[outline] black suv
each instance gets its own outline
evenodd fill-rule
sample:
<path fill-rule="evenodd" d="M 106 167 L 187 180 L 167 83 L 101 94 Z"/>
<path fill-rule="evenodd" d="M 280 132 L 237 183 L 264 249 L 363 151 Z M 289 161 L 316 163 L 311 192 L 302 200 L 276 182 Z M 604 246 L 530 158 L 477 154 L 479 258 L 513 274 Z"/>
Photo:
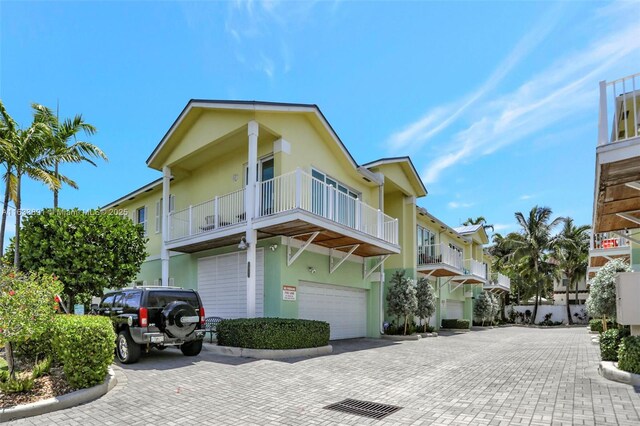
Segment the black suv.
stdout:
<path fill-rule="evenodd" d="M 185 356 L 196 356 L 201 352 L 204 335 L 205 312 L 199 294 L 194 290 L 171 287 L 134 287 L 111 292 L 104 295 L 97 310 L 97 314 L 110 317 L 117 335 L 116 346 L 116 355 L 119 361 L 125 364 L 138 362 L 143 350 L 148 352 L 153 346 L 161 350 L 169 346 L 179 346 Z"/>

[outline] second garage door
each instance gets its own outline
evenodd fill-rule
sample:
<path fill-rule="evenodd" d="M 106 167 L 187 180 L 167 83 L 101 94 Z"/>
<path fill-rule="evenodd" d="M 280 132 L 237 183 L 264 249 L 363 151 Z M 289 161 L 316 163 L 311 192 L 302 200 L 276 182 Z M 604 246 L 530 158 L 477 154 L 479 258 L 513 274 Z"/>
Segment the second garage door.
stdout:
<path fill-rule="evenodd" d="M 447 300 L 446 311 L 446 319 L 463 319 L 464 315 L 464 302 L 455 300 Z"/>
<path fill-rule="evenodd" d="M 315 283 L 301 282 L 298 291 L 298 300 L 299 318 L 325 321 L 330 324 L 330 339 L 342 339 L 366 336 L 367 313 L 366 308 L 366 290 L 349 288 L 345 287 Z"/>

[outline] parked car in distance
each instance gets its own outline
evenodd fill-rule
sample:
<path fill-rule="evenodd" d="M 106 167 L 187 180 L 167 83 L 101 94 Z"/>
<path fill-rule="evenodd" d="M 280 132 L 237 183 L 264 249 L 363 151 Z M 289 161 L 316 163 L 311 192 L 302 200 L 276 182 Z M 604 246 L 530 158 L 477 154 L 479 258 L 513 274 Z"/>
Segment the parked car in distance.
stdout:
<path fill-rule="evenodd" d="M 117 337 L 116 344 L 116 356 L 121 363 L 128 364 L 137 362 L 143 352 L 155 347 L 161 350 L 169 346 L 178 346 L 185 356 L 196 356 L 201 352 L 205 329 L 205 313 L 199 294 L 194 290 L 175 287 L 132 287 L 110 292 L 104 295 L 97 309 L 97 314 L 111 318 Z"/>

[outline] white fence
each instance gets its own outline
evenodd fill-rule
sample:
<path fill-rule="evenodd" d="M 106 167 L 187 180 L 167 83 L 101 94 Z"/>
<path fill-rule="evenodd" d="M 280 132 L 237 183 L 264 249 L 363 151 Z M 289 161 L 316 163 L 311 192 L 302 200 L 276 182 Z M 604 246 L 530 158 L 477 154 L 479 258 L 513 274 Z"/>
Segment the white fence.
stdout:
<path fill-rule="evenodd" d="M 544 320 L 546 314 L 551 313 L 552 315 L 550 320 L 554 322 L 560 321 L 567 324 L 566 305 L 538 305 L 537 318 L 533 322 L 538 323 Z M 573 323 L 582 323 L 586 324 L 588 316 L 585 305 L 582 304 L 578 305 L 570 305 L 570 309 Z M 525 313 L 528 309 L 533 316 L 534 305 L 518 305 L 514 307 L 517 312 Z M 506 305 L 505 310 L 505 315 L 508 319 L 511 307 Z M 585 319 L 579 320 L 574 314 L 577 314 Z"/>

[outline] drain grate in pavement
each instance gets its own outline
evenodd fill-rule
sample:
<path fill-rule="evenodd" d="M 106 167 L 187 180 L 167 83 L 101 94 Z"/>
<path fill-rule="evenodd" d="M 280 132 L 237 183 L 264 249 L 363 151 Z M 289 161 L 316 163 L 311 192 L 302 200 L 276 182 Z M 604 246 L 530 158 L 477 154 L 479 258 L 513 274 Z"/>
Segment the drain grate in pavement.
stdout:
<path fill-rule="evenodd" d="M 381 419 L 401 409 L 401 407 L 378 403 L 358 400 L 350 399 L 346 399 L 322 408 L 337 411 L 377 419 Z"/>

